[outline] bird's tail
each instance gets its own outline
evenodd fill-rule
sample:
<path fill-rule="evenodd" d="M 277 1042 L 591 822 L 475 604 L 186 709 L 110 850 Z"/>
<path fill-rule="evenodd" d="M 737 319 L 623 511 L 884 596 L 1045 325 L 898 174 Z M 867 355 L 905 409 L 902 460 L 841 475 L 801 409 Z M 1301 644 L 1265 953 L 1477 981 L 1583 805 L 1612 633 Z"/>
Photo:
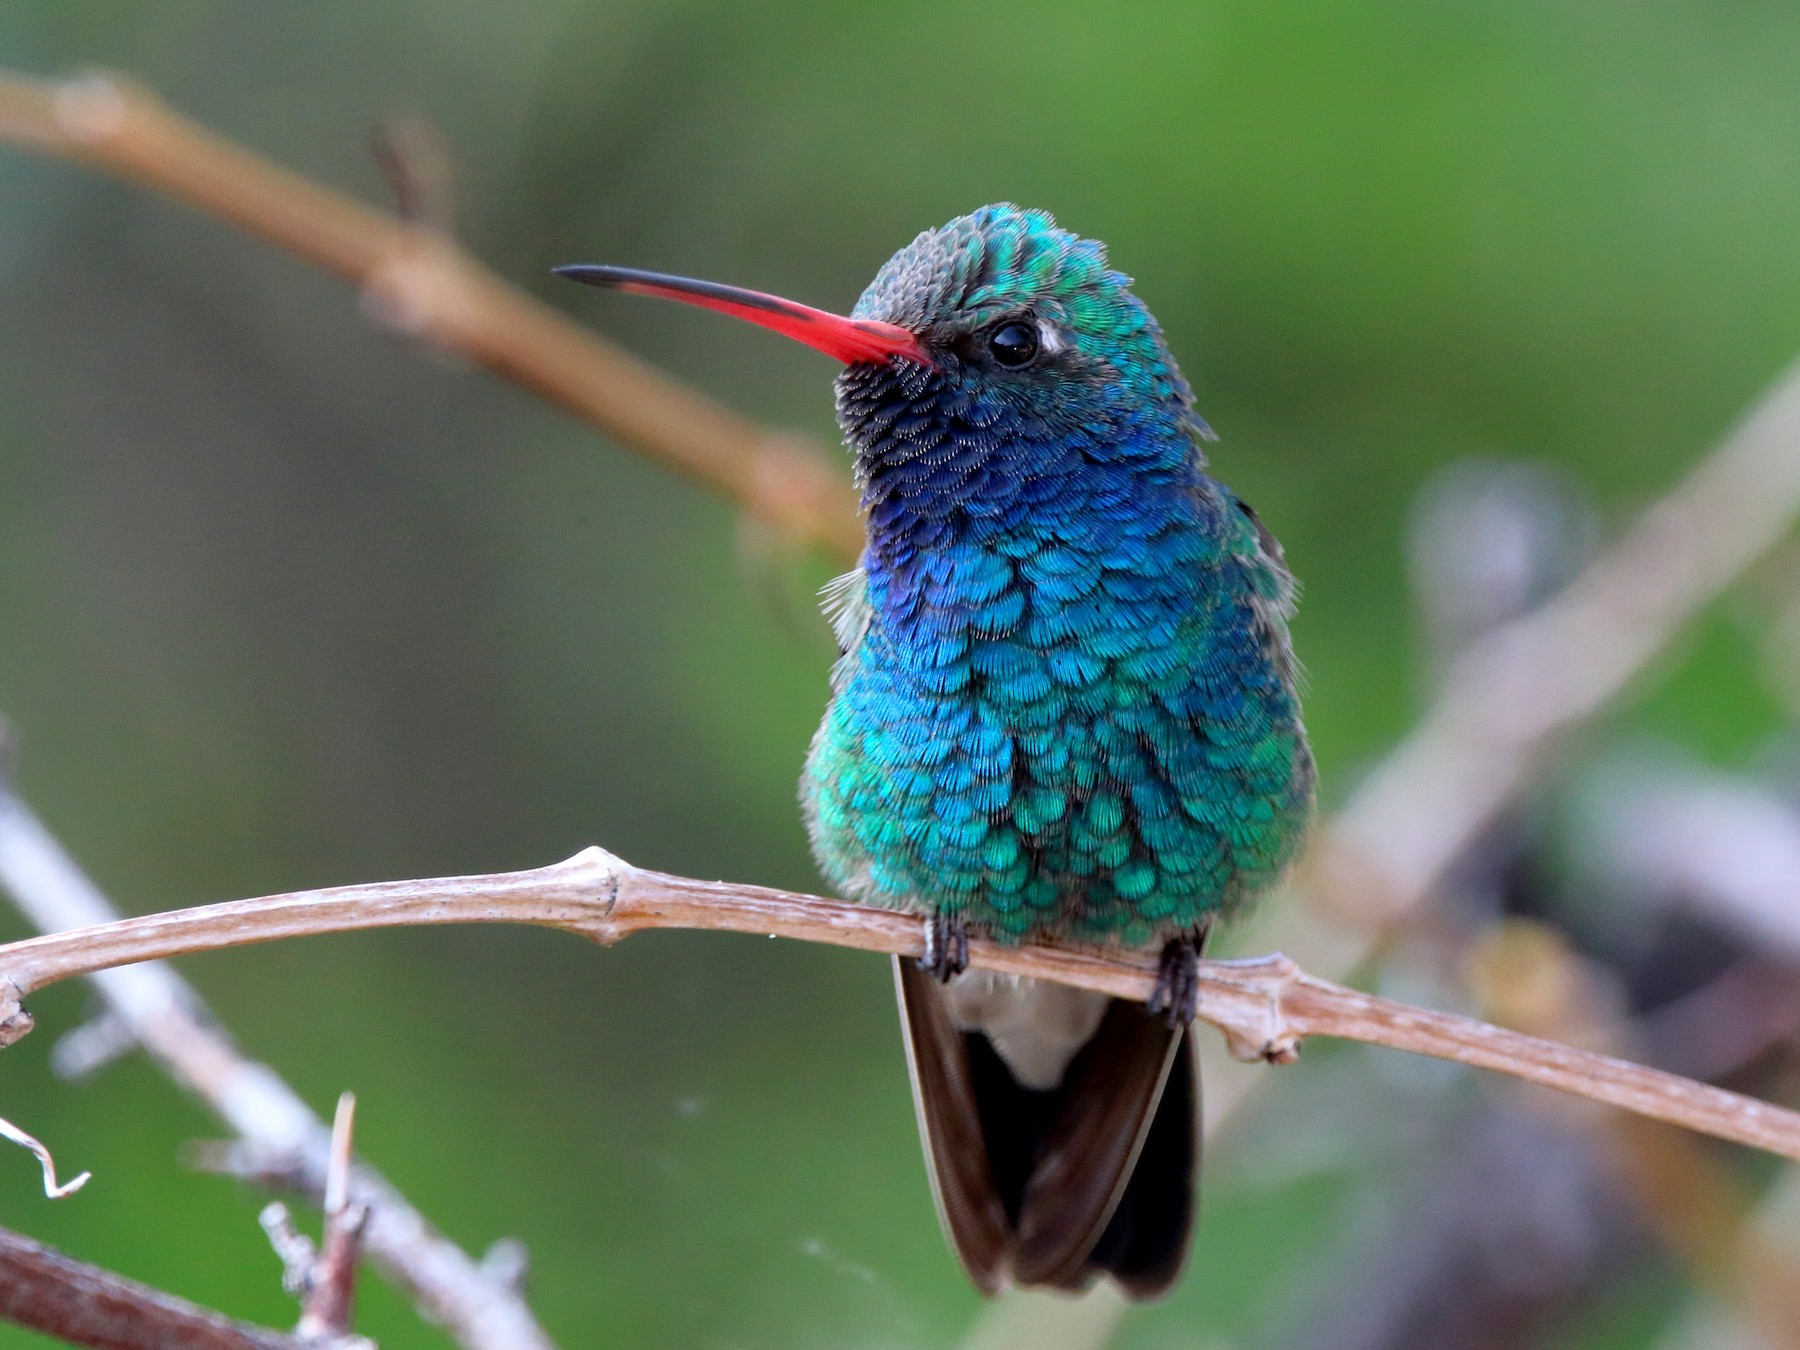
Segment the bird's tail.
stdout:
<path fill-rule="evenodd" d="M 1134 1299 L 1154 1298 L 1169 1289 L 1184 1263 L 1193 1224 L 1200 1133 L 1198 1084 L 1185 1027 L 1172 1027 L 1134 1002 L 1111 999 L 1094 1035 L 1069 1063 L 1058 1086 L 1043 1090 L 1022 1087 L 986 1035 L 955 1025 L 942 986 L 907 959 L 895 958 L 896 978 L 918 1119 L 939 1212 L 948 1239 L 976 1286 L 990 1295 L 1007 1283 L 1078 1291 L 1107 1273 Z"/>

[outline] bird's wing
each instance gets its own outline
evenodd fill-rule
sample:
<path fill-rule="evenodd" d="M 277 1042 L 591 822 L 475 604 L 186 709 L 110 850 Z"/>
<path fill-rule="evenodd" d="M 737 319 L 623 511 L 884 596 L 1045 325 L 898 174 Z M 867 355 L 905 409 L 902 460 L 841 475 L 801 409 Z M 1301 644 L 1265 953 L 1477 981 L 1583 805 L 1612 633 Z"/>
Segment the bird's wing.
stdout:
<path fill-rule="evenodd" d="M 894 970 L 918 1123 L 939 1217 L 946 1235 L 974 1284 L 985 1294 L 998 1293 L 1008 1275 L 1012 1247 L 1007 1215 L 989 1161 L 965 1034 L 951 1023 L 939 985 L 909 958 L 894 957 Z"/>
<path fill-rule="evenodd" d="M 1183 1046 L 1185 1030 L 1149 1013 L 1140 1005 L 1114 999 L 1096 1033 L 1071 1064 L 1057 1093 L 1059 1101 L 1020 1204 L 1013 1274 L 1018 1283 L 1083 1289 L 1096 1272 L 1089 1260 L 1120 1203 L 1151 1128 L 1172 1067 Z"/>

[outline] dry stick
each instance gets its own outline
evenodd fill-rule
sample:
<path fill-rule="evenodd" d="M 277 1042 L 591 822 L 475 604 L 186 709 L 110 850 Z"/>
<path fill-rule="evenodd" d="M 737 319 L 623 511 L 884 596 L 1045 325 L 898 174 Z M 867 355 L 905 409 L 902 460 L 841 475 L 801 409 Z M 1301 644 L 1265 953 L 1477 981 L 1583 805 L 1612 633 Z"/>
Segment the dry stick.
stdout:
<path fill-rule="evenodd" d="M 188 1350 L 326 1350 L 330 1341 L 311 1341 L 233 1319 L 67 1256 L 8 1230 L 0 1229 L 0 1318 L 74 1344 L 117 1350 L 165 1350 L 176 1345 Z"/>
<path fill-rule="evenodd" d="M 316 1262 L 310 1274 L 297 1331 L 301 1336 L 317 1338 L 347 1335 L 351 1331 L 354 1314 L 356 1276 L 362 1238 L 369 1216 L 368 1208 L 350 1198 L 355 1097 L 349 1091 L 340 1095 L 335 1115 L 323 1203 L 324 1228 Z"/>
<path fill-rule="evenodd" d="M 96 972 L 92 978 L 111 1011 L 177 1082 L 205 1102 L 260 1157 L 280 1160 L 285 1178 L 309 1194 L 323 1190 L 331 1134 L 303 1100 L 270 1067 L 246 1058 L 214 1022 L 191 987 L 167 965 L 154 963 Z M 374 1169 L 359 1164 L 353 1171 L 352 1197 L 371 1211 L 363 1242 L 370 1259 L 428 1318 L 443 1325 L 467 1350 L 554 1350 L 513 1283 L 497 1277 L 444 1236 Z M 117 916 L 100 892 L 10 788 L 0 772 L 0 883 L 34 924 L 44 930 L 77 929 L 106 924 Z"/>
<path fill-rule="evenodd" d="M 32 1153 L 40 1164 L 45 1195 L 50 1199 L 63 1199 L 80 1190 L 91 1177 L 91 1172 L 84 1171 L 65 1182 L 58 1182 L 54 1159 L 49 1149 L 34 1137 L 4 1118 L 0 1118 L 0 1136 Z"/>
<path fill-rule="evenodd" d="M 521 872 L 355 885 L 283 894 L 118 921 L 100 928 L 48 935 L 0 947 L 0 1038 L 17 1039 L 31 1027 L 20 1001 L 48 984 L 125 964 L 292 937 L 405 925 L 506 922 L 552 927 L 609 944 L 638 931 L 664 928 L 748 932 L 914 956 L 923 950 L 917 917 L 792 892 L 690 879 L 634 867 L 597 847 L 561 863 Z M 1282 955 L 1253 960 L 1202 963 L 1201 1016 L 1221 1030 L 1238 1058 L 1291 1062 L 1304 1036 L 1329 1034 L 1491 1069 L 1800 1161 L 1800 1114 L 1679 1077 L 1456 1016 L 1412 1007 L 1310 977 Z M 970 964 L 1007 975 L 1054 981 L 1141 1002 L 1156 978 L 1152 954 L 1113 955 L 1046 945 L 1008 946 L 972 940 Z"/>
<path fill-rule="evenodd" d="M 447 238 L 305 179 L 175 113 L 155 95 L 113 75 L 50 82 L 0 73 L 0 139 L 100 168 L 188 203 L 338 274 L 362 288 L 374 314 L 394 327 L 507 377 L 591 424 L 743 504 L 787 535 L 850 557 L 862 547 L 855 496 L 816 444 L 794 433 L 771 432 L 597 337 L 482 266 Z"/>

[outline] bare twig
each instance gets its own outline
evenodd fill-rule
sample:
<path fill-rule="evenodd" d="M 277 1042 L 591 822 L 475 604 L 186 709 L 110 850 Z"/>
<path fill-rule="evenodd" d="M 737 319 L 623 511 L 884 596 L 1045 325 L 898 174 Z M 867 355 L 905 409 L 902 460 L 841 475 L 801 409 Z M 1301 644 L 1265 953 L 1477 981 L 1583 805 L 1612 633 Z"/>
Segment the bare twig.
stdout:
<path fill-rule="evenodd" d="M 319 1350 L 319 1343 L 239 1321 L 66 1256 L 10 1231 L 0 1229 L 0 1318 L 74 1344 L 117 1350 L 165 1350 L 176 1345 L 186 1350 Z"/>
<path fill-rule="evenodd" d="M 370 145 L 377 163 L 393 192 L 396 213 L 402 222 L 448 237 L 453 228 L 453 161 L 448 144 L 439 126 L 421 115 L 407 115 L 386 120 L 376 127 Z"/>
<path fill-rule="evenodd" d="M 53 1199 L 65 1198 L 82 1188 L 91 1177 L 91 1173 L 84 1171 L 64 1183 L 57 1183 L 54 1160 L 48 1148 L 35 1138 L 4 1118 L 0 1118 L 0 1136 L 30 1151 L 39 1161 L 43 1176 L 43 1185 L 47 1197 Z"/>
<path fill-rule="evenodd" d="M 364 290 L 371 312 L 395 327 L 509 378 L 646 455 L 670 464 L 771 522 L 785 535 L 849 557 L 862 547 L 854 494 L 817 445 L 796 434 L 765 429 L 587 331 L 492 273 L 439 233 L 422 229 L 288 171 L 180 116 L 148 91 L 112 75 L 51 82 L 0 73 L 0 140 L 102 169 L 190 204 L 352 281 Z"/>
<path fill-rule="evenodd" d="M 309 1277 L 298 1332 L 302 1337 L 327 1338 L 347 1335 L 352 1328 L 359 1249 L 369 1214 L 367 1207 L 350 1199 L 350 1187 L 355 1098 L 347 1091 L 340 1096 L 334 1120 L 323 1207 L 324 1231 L 316 1264 Z"/>
<path fill-rule="evenodd" d="M 0 947 L 0 1010 L 21 1025 L 20 1000 L 48 984 L 124 964 L 306 935 L 421 924 L 507 922 L 552 927 L 610 944 L 638 931 L 666 928 L 750 932 L 906 955 L 922 952 L 920 924 L 914 917 L 804 894 L 685 878 L 634 867 L 597 847 L 563 862 L 530 871 L 348 886 L 270 896 L 124 920 L 91 930 L 53 934 Z M 1411 1007 L 1308 976 L 1284 956 L 1256 960 L 1202 963 L 1201 1016 L 1221 1030 L 1234 1054 L 1246 1060 L 1292 1061 L 1306 1035 L 1324 1035 L 1359 1040 L 1494 1070 L 1800 1160 L 1800 1114 L 1640 1066 L 1452 1015 Z M 1009 946 L 972 940 L 970 964 L 1005 974 L 1054 981 L 1136 1000 L 1148 997 L 1156 974 L 1153 954 L 1111 955 L 1046 945 Z"/>
<path fill-rule="evenodd" d="M 208 1105 L 265 1164 L 278 1159 L 283 1182 L 316 1197 L 322 1193 L 329 1149 L 328 1128 L 290 1087 L 268 1067 L 245 1057 L 211 1019 L 190 987 L 168 965 L 153 963 L 97 972 L 92 978 L 112 1012 L 180 1084 Z M 361 1164 L 354 1169 L 353 1196 L 372 1212 L 364 1240 L 370 1259 L 429 1318 L 441 1324 L 468 1350 L 553 1350 L 513 1283 L 489 1277 L 480 1264 L 446 1238 L 375 1170 Z M 50 931 L 106 924 L 117 916 L 100 892 L 11 789 L 0 771 L 0 883 L 35 926 Z"/>
<path fill-rule="evenodd" d="M 367 1207 L 350 1199 L 354 1094 L 342 1093 L 334 1120 L 324 1198 L 324 1234 L 317 1247 L 297 1229 L 285 1204 L 271 1201 L 258 1217 L 283 1268 L 283 1288 L 302 1302 L 302 1312 L 295 1334 L 310 1344 L 328 1345 L 337 1350 L 367 1350 L 371 1343 L 352 1333 L 356 1272 L 362 1235 L 370 1214 Z"/>

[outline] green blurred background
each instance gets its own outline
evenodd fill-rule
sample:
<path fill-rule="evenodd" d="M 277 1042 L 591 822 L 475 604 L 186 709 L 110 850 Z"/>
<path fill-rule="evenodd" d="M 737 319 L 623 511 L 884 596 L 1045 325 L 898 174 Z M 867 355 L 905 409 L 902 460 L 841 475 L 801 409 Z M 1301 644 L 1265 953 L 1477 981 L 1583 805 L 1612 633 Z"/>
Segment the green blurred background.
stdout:
<path fill-rule="evenodd" d="M 1328 804 L 1410 724 L 1423 688 L 1404 581 L 1404 525 L 1414 492 L 1438 466 L 1475 454 L 1548 461 L 1615 526 L 1674 478 L 1800 346 L 1800 9 L 1788 4 L 1218 0 L 1011 5 L 383 0 L 292 5 L 65 0 L 0 6 L 0 66 L 55 75 L 93 64 L 131 71 L 196 118 L 310 175 L 386 204 L 368 135 L 381 118 L 419 112 L 441 126 L 456 154 L 459 237 L 495 269 L 744 411 L 833 441 L 829 362 L 747 326 L 551 282 L 553 263 L 604 260 L 733 281 L 840 308 L 914 232 L 991 200 L 1039 205 L 1109 247 L 1164 325 L 1221 439 L 1212 462 L 1280 535 L 1307 591 L 1296 629 Z M 724 505 L 505 385 L 381 333 L 339 283 L 216 222 L 72 167 L 0 149 L 0 700 L 19 733 L 23 790 L 126 911 L 138 912 L 335 882 L 538 865 L 597 841 L 638 863 L 694 875 L 816 887 L 793 797 L 800 759 L 824 701 L 830 646 L 808 596 L 827 564 L 770 555 Z M 884 964 L 856 954 L 715 935 L 646 935 L 610 952 L 535 931 L 481 928 L 304 941 L 185 963 L 232 1031 L 321 1108 L 355 1088 L 362 1150 L 465 1247 L 516 1234 L 532 1251 L 532 1304 L 563 1346 L 931 1346 L 952 1343 L 978 1309 L 938 1236 L 917 1148 Z M 0 1110 L 96 1178 L 77 1199 L 42 1202 L 30 1158 L 3 1153 L 5 1224 L 236 1314 L 285 1325 L 294 1314 L 254 1218 L 261 1196 L 184 1170 L 180 1145 L 217 1129 L 140 1058 L 68 1086 L 47 1070 L 52 1040 L 84 1018 L 90 996 L 65 986 L 34 1001 L 41 1031 L 0 1059 Z M 1195 1270 L 1175 1298 L 1126 1322 L 1119 1346 L 1282 1345 L 1281 1313 L 1318 1289 L 1378 1175 L 1327 1129 L 1351 1052 L 1318 1052 L 1213 1157 Z M 1761 645 L 1766 603 L 1748 592 L 1721 605 L 1616 718 L 1727 767 L 1755 753 L 1785 718 Z M 1685 1292 L 1650 1255 L 1543 1343 L 1648 1347 Z M 361 1326 L 388 1348 L 446 1343 L 372 1279 Z M 1362 1102 L 1354 1128 L 1392 1141 L 1412 1127 Z"/>

